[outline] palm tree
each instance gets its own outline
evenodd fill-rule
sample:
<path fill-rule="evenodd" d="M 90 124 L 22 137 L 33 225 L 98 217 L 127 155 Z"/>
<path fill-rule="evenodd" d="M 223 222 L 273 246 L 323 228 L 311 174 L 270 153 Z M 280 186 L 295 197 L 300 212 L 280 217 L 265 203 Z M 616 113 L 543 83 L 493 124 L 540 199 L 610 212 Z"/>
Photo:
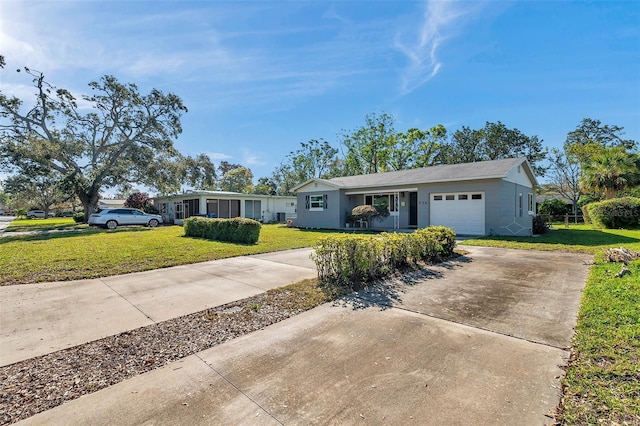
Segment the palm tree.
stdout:
<path fill-rule="evenodd" d="M 636 155 L 627 153 L 624 148 L 616 147 L 614 148 L 604 148 L 590 158 L 584 165 L 581 185 L 584 190 L 604 193 L 606 199 L 614 198 L 618 190 L 623 190 L 637 182 L 640 172 L 638 168 Z"/>

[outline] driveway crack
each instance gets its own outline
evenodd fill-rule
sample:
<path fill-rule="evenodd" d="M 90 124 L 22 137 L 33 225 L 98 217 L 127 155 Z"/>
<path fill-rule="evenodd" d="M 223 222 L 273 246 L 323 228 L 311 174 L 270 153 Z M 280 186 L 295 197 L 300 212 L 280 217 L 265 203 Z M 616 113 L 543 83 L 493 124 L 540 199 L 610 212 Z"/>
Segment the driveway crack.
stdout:
<path fill-rule="evenodd" d="M 557 346 L 545 342 L 528 339 L 523 337 L 507 333 L 494 330 L 476 325 L 454 320 L 423 312 L 392 304 L 382 303 L 378 300 L 372 300 L 356 294 L 354 298 L 371 303 L 375 303 L 383 307 L 396 309 L 440 320 L 454 324 L 462 325 L 467 327 L 492 333 L 539 345 L 555 349 L 567 351 L 571 348 Z"/>
<path fill-rule="evenodd" d="M 263 411 L 265 413 L 273 419 L 280 425 L 285 425 L 280 420 L 253 398 L 243 391 L 225 376 L 218 371 L 209 363 L 202 358 L 197 352 L 195 356 L 206 366 L 217 375 L 225 381 L 231 386 L 238 392 L 244 396 Z"/>

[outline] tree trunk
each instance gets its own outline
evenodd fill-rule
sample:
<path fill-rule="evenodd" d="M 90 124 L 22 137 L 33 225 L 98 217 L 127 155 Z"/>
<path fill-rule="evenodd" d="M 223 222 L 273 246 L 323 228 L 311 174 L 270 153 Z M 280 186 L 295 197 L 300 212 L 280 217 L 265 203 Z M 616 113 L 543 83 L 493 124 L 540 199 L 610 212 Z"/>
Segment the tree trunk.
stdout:
<path fill-rule="evenodd" d="M 89 216 L 96 210 L 97 203 L 99 198 L 99 193 L 97 192 L 93 193 L 89 192 L 77 192 L 78 197 L 82 203 L 84 212 L 84 223 L 88 223 Z"/>

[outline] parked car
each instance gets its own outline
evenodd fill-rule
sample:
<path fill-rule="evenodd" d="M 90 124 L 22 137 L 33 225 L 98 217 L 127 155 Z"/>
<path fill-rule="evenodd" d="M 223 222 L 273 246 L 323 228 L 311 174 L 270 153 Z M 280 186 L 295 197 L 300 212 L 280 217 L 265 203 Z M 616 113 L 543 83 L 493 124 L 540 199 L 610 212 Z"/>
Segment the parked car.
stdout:
<path fill-rule="evenodd" d="M 74 212 L 70 211 L 64 211 L 58 214 L 60 215 L 57 216 L 64 217 L 72 217 L 74 216 Z"/>
<path fill-rule="evenodd" d="M 26 216 L 30 219 L 35 218 L 45 218 L 45 212 L 42 210 L 32 210 L 28 211 Z M 50 212 L 49 211 L 48 216 L 49 217 L 54 217 L 55 215 L 54 213 Z"/>
<path fill-rule="evenodd" d="M 156 227 L 163 222 L 162 217 L 159 215 L 145 213 L 141 210 L 132 208 L 112 208 L 110 209 L 104 209 L 89 216 L 88 224 L 94 226 L 99 226 L 111 229 L 115 229 L 119 226 L 132 225 L 140 225 L 152 227 Z"/>

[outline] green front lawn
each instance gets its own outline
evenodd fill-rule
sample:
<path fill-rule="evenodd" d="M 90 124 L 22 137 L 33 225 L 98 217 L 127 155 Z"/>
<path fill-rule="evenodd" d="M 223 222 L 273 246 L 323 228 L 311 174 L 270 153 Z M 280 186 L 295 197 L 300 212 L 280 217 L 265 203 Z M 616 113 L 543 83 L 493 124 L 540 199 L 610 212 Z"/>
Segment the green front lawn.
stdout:
<path fill-rule="evenodd" d="M 0 284 L 5 285 L 90 278 L 134 272 L 231 257 L 313 246 L 316 240 L 329 231 L 307 231 L 276 225 L 263 225 L 257 245 L 241 245 L 184 237 L 184 229 L 178 225 L 154 228 L 124 227 L 111 231 L 93 228 L 82 232 L 64 233 L 53 233 L 45 235 L 7 236 L 0 238 Z M 37 230 L 40 221 L 33 220 L 34 224 L 32 229 Z"/>
<path fill-rule="evenodd" d="M 7 232 L 15 232 L 38 231 L 53 230 L 88 229 L 88 225 L 84 224 L 79 224 L 74 221 L 73 218 L 48 218 L 46 219 L 19 219 L 13 220 L 5 230 Z"/>
<path fill-rule="evenodd" d="M 598 253 L 607 248 L 624 246 L 629 248 L 640 243 L 640 230 L 622 230 L 596 229 L 589 225 L 571 225 L 567 230 L 562 227 L 552 230 L 546 234 L 533 237 L 519 237 L 491 236 L 464 241 L 463 244 L 481 246 L 550 251 L 558 250 L 585 253 Z"/>
<path fill-rule="evenodd" d="M 640 231 L 594 229 L 587 225 L 571 225 L 569 229 L 559 229 L 540 237 L 528 238 L 488 237 L 463 242 L 472 245 L 541 250 L 560 250 L 593 253 L 595 263 L 592 267 L 583 294 L 572 350 L 572 359 L 566 369 L 566 376 L 563 380 L 564 397 L 561 409 L 556 420 L 561 424 L 571 425 L 620 424 L 640 424 L 640 261 L 634 261 L 627 267 L 632 273 L 621 278 L 613 277 L 621 268 L 620 264 L 604 262 L 603 249 L 622 246 L 640 253 Z"/>

